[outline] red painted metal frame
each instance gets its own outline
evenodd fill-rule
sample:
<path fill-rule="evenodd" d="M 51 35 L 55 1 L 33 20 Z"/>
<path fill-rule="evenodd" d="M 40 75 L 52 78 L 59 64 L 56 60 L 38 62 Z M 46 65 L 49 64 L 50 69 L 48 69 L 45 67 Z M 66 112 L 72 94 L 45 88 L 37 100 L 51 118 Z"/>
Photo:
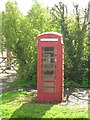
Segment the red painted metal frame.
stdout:
<path fill-rule="evenodd" d="M 63 58 L 64 54 L 64 46 L 62 41 L 63 37 L 62 35 L 56 33 L 48 32 L 49 33 L 44 33 L 38 36 L 38 55 L 37 62 L 38 60 L 37 71 L 37 88 L 38 92 L 37 93 L 37 97 L 39 102 L 61 102 L 64 95 L 64 56 Z M 42 86 L 43 88 L 42 84 L 41 71 L 42 67 L 41 69 L 41 61 L 42 47 L 53 47 L 51 46 L 56 47 L 57 56 L 56 71 L 56 82 L 55 80 L 56 92 L 54 93 L 44 93 L 42 90 Z M 41 41 L 40 42 L 41 38 L 56 38 L 59 40 L 57 41 Z"/>

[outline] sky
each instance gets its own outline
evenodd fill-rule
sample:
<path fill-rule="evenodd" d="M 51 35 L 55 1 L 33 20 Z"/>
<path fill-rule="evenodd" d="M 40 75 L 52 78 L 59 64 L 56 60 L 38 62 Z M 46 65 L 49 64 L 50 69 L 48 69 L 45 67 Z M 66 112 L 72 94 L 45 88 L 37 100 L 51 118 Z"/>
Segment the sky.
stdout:
<path fill-rule="evenodd" d="M 90 0 L 36 0 L 39 1 L 39 3 L 44 7 L 48 7 L 46 6 L 51 7 L 55 4 L 58 4 L 58 2 L 64 2 L 67 6 L 70 12 L 71 10 L 72 12 L 73 7 L 73 3 L 78 3 L 80 7 L 81 8 L 85 8 L 88 4 L 88 3 Z M 18 4 L 20 11 L 24 14 L 26 14 L 29 9 L 30 9 L 33 4 L 33 1 L 35 1 L 35 0 L 32 1 L 32 0 L 15 0 Z M 5 4 L 8 0 L 0 0 L 0 11 L 6 10 L 5 9 Z M 11 1 L 12 1 L 14 0 L 9 0 Z"/>

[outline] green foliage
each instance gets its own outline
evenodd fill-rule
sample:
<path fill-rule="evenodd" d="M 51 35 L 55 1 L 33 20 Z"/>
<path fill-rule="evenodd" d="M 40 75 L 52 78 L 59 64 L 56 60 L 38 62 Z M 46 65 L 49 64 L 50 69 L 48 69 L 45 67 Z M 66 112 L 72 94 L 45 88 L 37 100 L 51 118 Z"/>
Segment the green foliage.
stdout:
<path fill-rule="evenodd" d="M 13 4 L 9 3 L 8 5 L 7 3 L 7 8 L 9 8 L 9 13 L 7 9 L 7 11 L 6 14 L 3 14 L 3 35 L 4 35 L 6 40 L 5 43 L 6 48 L 13 52 L 13 53 L 17 58 L 17 62 L 19 66 L 18 71 L 19 80 L 20 79 L 27 81 L 30 80 L 33 87 L 34 86 L 35 88 L 36 84 L 37 68 L 37 36 L 38 34 L 48 30 L 50 31 L 52 27 L 50 25 L 51 20 L 48 20 L 51 18 L 49 12 L 44 8 L 42 8 L 37 2 L 31 7 L 33 8 L 29 11 L 27 16 L 23 16 L 16 8 L 17 7 L 13 7 Z"/>
<path fill-rule="evenodd" d="M 12 83 L 8 84 L 8 85 L 4 87 L 6 88 L 14 88 L 12 89 L 16 88 L 14 89 L 19 88 L 36 88 L 36 79 L 35 79 L 31 81 L 27 80 L 21 80 L 23 79 L 20 80 L 18 79 L 16 80 Z"/>
<path fill-rule="evenodd" d="M 73 81 L 67 81 L 66 79 L 65 83 L 65 87 L 81 87 L 81 85 L 80 84 Z"/>
<path fill-rule="evenodd" d="M 76 87 L 85 88 L 89 88 L 89 85 L 88 78 L 83 78 L 81 82 L 81 85 L 79 82 L 75 82 L 70 80 L 65 80 L 65 87 L 74 87 L 78 88 Z"/>
<path fill-rule="evenodd" d="M 32 86 L 36 87 L 37 71 L 37 35 L 40 33 L 47 31 L 56 31 L 62 33 L 64 36 L 65 56 L 65 79 L 68 85 L 69 80 L 71 80 L 74 82 L 71 84 L 77 83 L 81 84 L 83 79 L 87 77 L 88 69 L 87 65 L 88 59 L 88 55 L 89 53 L 87 45 L 87 22 L 86 15 L 87 11 L 83 14 L 84 18 L 78 9 L 78 5 L 74 7 L 76 12 L 75 15 L 70 15 L 67 13 L 67 9 L 63 3 L 59 2 L 59 4 L 54 6 L 51 11 L 45 8 L 42 8 L 40 4 L 36 2 L 33 5 L 31 9 L 28 13 L 27 16 L 23 16 L 18 9 L 18 8 L 17 4 L 10 2 L 8 2 L 6 6 L 6 13 L 2 13 L 2 17 L 3 21 L 2 24 L 3 28 L 2 33 L 2 40 L 4 44 L 4 48 L 6 48 L 13 53 L 13 55 L 17 57 L 17 62 L 19 67 L 18 70 L 18 75 L 20 80 L 31 81 Z"/>
<path fill-rule="evenodd" d="M 85 10 L 83 14 L 80 11 L 78 7 L 78 5 L 75 5 L 74 7 L 75 11 L 75 15 L 69 15 L 67 12 L 67 7 L 61 2 L 59 2 L 59 4 L 54 6 L 53 10 L 52 8 L 52 13 L 54 13 L 53 16 L 56 17 L 57 20 L 59 24 L 59 28 L 58 31 L 60 31 L 64 36 L 65 55 L 65 77 L 66 81 L 68 78 L 68 81 L 71 80 L 80 84 L 81 84 L 82 80 L 85 76 L 87 76 L 88 67 L 87 64 L 88 60 L 87 39 L 87 19 L 86 17 L 87 13 L 87 9 Z"/>
<path fill-rule="evenodd" d="M 88 78 L 83 78 L 82 81 L 82 85 L 80 86 L 87 88 L 89 88 L 89 83 Z"/>
<path fill-rule="evenodd" d="M 6 13 L 7 14 L 3 14 L 3 34 L 5 37 L 5 47 L 11 51 L 13 52 L 13 53 L 17 58 L 17 59 L 19 66 L 18 73 L 20 78 L 25 80 L 29 80 L 36 79 L 35 77 L 36 73 L 35 74 L 36 70 L 36 50 L 37 52 L 36 43 L 36 37 L 38 33 L 38 31 L 33 29 L 32 31 L 31 26 L 31 24 L 29 22 L 27 17 L 22 16 L 20 12 L 17 13 L 18 10 L 13 7 L 13 4 L 7 4 L 7 7 L 9 8 L 9 12 L 8 12 L 8 8 Z"/>

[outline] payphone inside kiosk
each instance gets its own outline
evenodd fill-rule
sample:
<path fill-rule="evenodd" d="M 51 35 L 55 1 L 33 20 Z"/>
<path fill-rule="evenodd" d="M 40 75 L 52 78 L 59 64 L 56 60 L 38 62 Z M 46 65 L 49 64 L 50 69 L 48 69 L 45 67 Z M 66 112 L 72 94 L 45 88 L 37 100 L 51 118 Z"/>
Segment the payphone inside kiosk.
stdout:
<path fill-rule="evenodd" d="M 63 38 L 62 34 L 61 34 L 54 32 L 46 32 L 44 33 L 43 33 L 39 35 L 38 36 L 38 55 L 37 62 L 38 60 L 37 71 L 37 89 L 38 91 L 37 95 L 39 103 L 40 102 L 59 102 L 61 101 L 64 94 L 64 49 Z"/>

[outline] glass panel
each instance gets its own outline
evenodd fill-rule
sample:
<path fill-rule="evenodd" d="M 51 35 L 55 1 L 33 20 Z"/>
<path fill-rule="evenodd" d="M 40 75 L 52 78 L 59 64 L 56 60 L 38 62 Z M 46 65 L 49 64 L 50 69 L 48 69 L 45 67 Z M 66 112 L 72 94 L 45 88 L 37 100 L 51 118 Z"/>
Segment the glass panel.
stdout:
<path fill-rule="evenodd" d="M 55 93 L 55 88 L 43 88 L 43 92 L 48 93 Z"/>
<path fill-rule="evenodd" d="M 49 75 L 55 75 L 55 70 L 42 70 L 42 74 Z"/>
<path fill-rule="evenodd" d="M 47 88 L 50 87 L 57 87 L 55 86 L 56 74 L 56 48 L 54 47 L 42 47 L 42 66 L 41 64 L 42 70 L 41 72 L 42 76 L 42 87 L 45 87 L 41 90 L 44 92 L 49 93 L 55 93 L 55 88 Z"/>
<path fill-rule="evenodd" d="M 43 64 L 43 67 L 46 68 L 55 68 L 55 65 L 53 64 Z"/>
<path fill-rule="evenodd" d="M 44 53 L 44 56 L 42 57 L 54 57 L 54 53 Z"/>
<path fill-rule="evenodd" d="M 51 63 L 51 61 L 50 57 L 46 57 L 48 58 L 44 58 L 44 63 Z"/>
<path fill-rule="evenodd" d="M 42 86 L 53 87 L 55 86 L 55 82 L 43 82 L 42 84 L 44 85 Z"/>
<path fill-rule="evenodd" d="M 56 77 L 54 76 L 42 76 L 42 80 L 50 80 L 54 81 Z"/>
<path fill-rule="evenodd" d="M 54 47 L 43 47 L 43 50 L 46 51 L 54 51 Z"/>
<path fill-rule="evenodd" d="M 54 58 L 51 58 L 51 63 L 54 63 Z"/>
<path fill-rule="evenodd" d="M 48 57 L 46 59 L 45 57 L 43 62 L 48 64 L 53 63 L 54 63 L 54 58 Z"/>

